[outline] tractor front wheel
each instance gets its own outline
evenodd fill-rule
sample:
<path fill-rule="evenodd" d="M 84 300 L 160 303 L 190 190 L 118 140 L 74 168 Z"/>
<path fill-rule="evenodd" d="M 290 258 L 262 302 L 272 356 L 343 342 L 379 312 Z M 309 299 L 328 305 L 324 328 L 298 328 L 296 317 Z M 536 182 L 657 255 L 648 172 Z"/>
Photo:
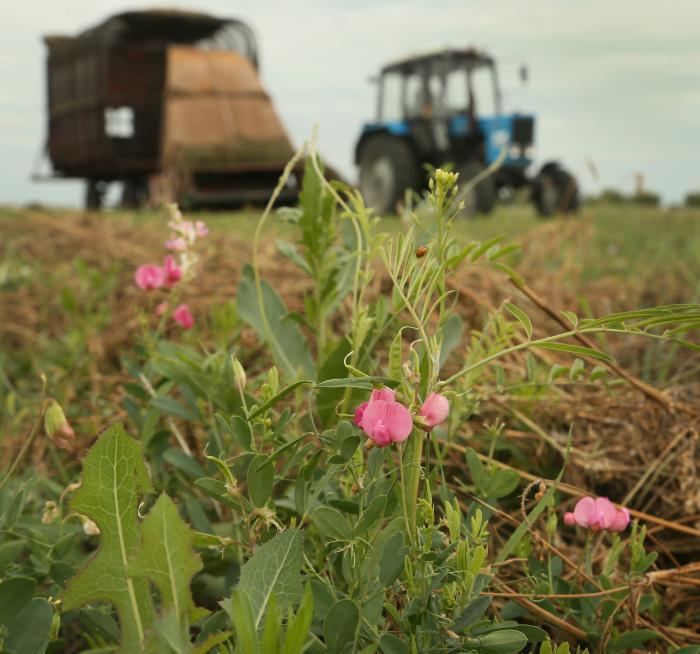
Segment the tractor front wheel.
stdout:
<path fill-rule="evenodd" d="M 415 189 L 419 182 L 418 166 L 412 151 L 404 141 L 386 134 L 382 134 L 370 138 L 362 147 L 359 158 L 360 174 L 360 190 L 367 205 L 371 207 L 380 215 L 394 211 L 397 203 L 403 196 L 406 189 Z"/>

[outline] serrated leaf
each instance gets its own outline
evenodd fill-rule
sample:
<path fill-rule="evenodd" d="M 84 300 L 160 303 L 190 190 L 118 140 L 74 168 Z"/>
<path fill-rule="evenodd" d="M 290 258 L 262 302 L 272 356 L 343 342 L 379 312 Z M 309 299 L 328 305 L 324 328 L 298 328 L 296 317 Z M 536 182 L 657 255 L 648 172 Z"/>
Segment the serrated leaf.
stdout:
<path fill-rule="evenodd" d="M 271 596 L 273 592 L 276 597 L 278 609 L 282 612 L 290 605 L 300 601 L 302 594 L 302 580 L 301 576 L 302 558 L 302 533 L 297 529 L 289 529 L 277 535 L 257 549 L 256 553 L 243 565 L 236 591 L 245 594 L 250 602 L 255 628 L 259 627 Z M 232 603 L 230 599 L 221 603 L 229 616 L 234 617 Z"/>
<path fill-rule="evenodd" d="M 173 501 L 167 495 L 162 494 L 142 524 L 142 542 L 137 554 L 130 562 L 128 570 L 133 577 L 147 577 L 159 590 L 162 604 L 166 610 L 172 610 L 182 635 L 186 637 L 189 628 L 188 621 L 188 613 L 194 606 L 190 592 L 190 582 L 195 573 L 202 568 L 200 557 L 193 552 L 194 533 L 181 517 Z"/>
<path fill-rule="evenodd" d="M 148 579 L 132 579 L 128 573 L 128 560 L 139 549 L 140 537 L 137 521 L 137 508 L 142 495 L 152 489 L 144 462 L 140 444 L 128 436 L 121 425 L 115 424 L 100 436 L 83 461 L 83 482 L 70 503 L 71 509 L 92 519 L 100 530 L 100 544 L 96 553 L 77 576 L 69 581 L 63 599 L 64 610 L 75 609 L 92 602 L 109 602 L 116 608 L 121 628 L 121 652 L 130 654 L 143 651 L 144 625 L 151 624 L 155 617 Z"/>
<path fill-rule="evenodd" d="M 529 340 L 532 336 L 532 324 L 529 318 L 525 312 L 514 304 L 507 302 L 504 307 L 520 322 L 524 329 Z"/>

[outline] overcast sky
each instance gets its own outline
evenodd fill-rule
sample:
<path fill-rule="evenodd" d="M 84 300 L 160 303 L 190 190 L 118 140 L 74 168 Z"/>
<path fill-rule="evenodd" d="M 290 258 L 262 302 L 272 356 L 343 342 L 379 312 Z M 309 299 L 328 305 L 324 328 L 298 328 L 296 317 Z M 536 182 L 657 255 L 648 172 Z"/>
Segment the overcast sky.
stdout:
<path fill-rule="evenodd" d="M 607 185 L 632 190 L 634 172 L 645 173 L 648 188 L 662 193 L 666 202 L 680 200 L 689 189 L 700 189 L 700 2 L 693 0 L 654 1 L 648 0 L 500 0 L 447 0 L 422 2 L 407 0 L 288 0 L 277 2 L 254 0 L 177 0 L 166 5 L 246 19 L 259 37 L 263 82 L 273 99 L 295 145 L 308 136 L 316 122 L 320 125 L 320 147 L 325 156 L 351 179 L 357 178 L 351 154 L 363 120 L 372 116 L 375 92 L 367 80 L 383 62 L 411 53 L 447 46 L 476 45 L 490 51 L 499 60 L 507 110 L 532 111 L 537 117 L 536 143 L 538 161 L 557 158 L 575 172 L 588 192 Z M 33 183 L 28 178 L 45 140 L 45 49 L 40 37 L 47 33 L 74 34 L 118 11 L 154 7 L 152 2 L 105 0 L 24 0 L 1 3 L 3 35 L 0 49 L 0 203 L 40 202 L 75 205 L 82 201 L 82 186 L 72 181 Z M 523 90 L 517 76 L 519 62 L 527 62 L 531 83 Z M 600 178 L 595 180 L 586 161 L 593 161 Z"/>

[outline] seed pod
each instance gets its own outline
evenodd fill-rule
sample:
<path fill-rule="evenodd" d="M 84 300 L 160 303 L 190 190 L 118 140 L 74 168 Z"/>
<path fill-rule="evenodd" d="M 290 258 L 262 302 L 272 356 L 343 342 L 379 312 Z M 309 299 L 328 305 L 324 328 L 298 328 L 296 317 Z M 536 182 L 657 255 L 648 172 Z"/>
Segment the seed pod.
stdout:
<path fill-rule="evenodd" d="M 45 430 L 48 436 L 58 448 L 67 449 L 69 444 L 75 437 L 75 433 L 66 418 L 61 406 L 53 399 L 49 401 L 49 405 L 45 412 L 44 421 Z"/>

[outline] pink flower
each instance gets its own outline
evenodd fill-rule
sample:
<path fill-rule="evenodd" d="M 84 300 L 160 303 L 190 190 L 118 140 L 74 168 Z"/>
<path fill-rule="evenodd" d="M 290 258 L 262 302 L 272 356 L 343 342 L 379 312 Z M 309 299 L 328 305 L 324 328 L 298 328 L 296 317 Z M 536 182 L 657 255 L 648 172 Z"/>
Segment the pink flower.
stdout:
<path fill-rule="evenodd" d="M 146 264 L 138 267 L 134 277 L 136 283 L 142 290 L 150 290 L 160 288 L 165 284 L 166 278 L 165 271 L 159 266 L 152 264 Z"/>
<path fill-rule="evenodd" d="M 173 318 L 183 329 L 188 330 L 194 326 L 194 318 L 187 304 L 180 304 L 173 312 Z"/>
<path fill-rule="evenodd" d="M 154 314 L 158 317 L 162 316 L 165 312 L 167 308 L 167 303 L 165 302 L 160 302 L 156 307 L 154 311 Z"/>
<path fill-rule="evenodd" d="M 187 247 L 187 243 L 185 239 L 181 237 L 176 238 L 167 240 L 165 243 L 165 247 L 170 250 L 175 251 L 184 251 Z"/>
<path fill-rule="evenodd" d="M 358 406 L 355 413 L 355 424 L 361 427 L 365 432 L 378 446 L 383 447 L 392 442 L 401 442 L 406 440 L 412 431 L 413 424 L 411 415 L 406 407 L 395 400 L 394 392 L 387 388 L 373 390 L 369 401 Z"/>
<path fill-rule="evenodd" d="M 363 426 L 362 425 L 362 420 L 365 410 L 368 406 L 368 402 L 364 402 L 356 408 L 355 413 L 354 424 L 359 427 Z"/>
<path fill-rule="evenodd" d="M 206 224 L 203 221 L 199 220 L 195 222 L 195 232 L 198 237 L 204 237 L 209 234 L 209 230 Z"/>
<path fill-rule="evenodd" d="M 630 521 L 629 511 L 625 508 L 618 509 L 606 497 L 595 498 L 587 496 L 579 500 L 575 506 L 573 513 L 567 512 L 564 516 L 564 523 L 570 526 L 577 525 L 595 531 L 605 530 L 612 531 L 622 531 L 627 527 Z"/>
<path fill-rule="evenodd" d="M 174 257 L 171 255 L 167 255 L 164 260 L 164 265 L 163 269 L 165 274 L 165 280 L 164 285 L 166 288 L 170 288 L 182 278 L 182 270 L 175 261 Z"/>
<path fill-rule="evenodd" d="M 449 402 L 443 395 L 435 393 L 431 393 L 426 399 L 421 408 L 420 415 L 423 417 L 428 428 L 432 428 L 442 423 L 446 418 L 449 412 Z"/>

